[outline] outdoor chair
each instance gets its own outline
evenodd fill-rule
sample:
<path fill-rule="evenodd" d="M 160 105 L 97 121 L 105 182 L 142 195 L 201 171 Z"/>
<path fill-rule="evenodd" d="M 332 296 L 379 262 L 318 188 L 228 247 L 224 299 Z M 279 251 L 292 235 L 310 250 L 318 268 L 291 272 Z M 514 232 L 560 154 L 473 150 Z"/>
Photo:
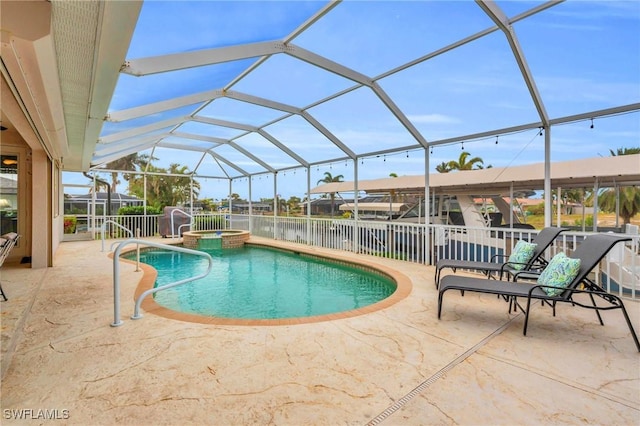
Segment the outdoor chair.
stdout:
<path fill-rule="evenodd" d="M 448 275 L 442 278 L 439 289 L 438 302 L 438 318 L 440 320 L 444 293 L 449 290 L 454 290 L 493 294 L 499 295 L 511 301 L 509 309 L 513 306 L 522 310 L 525 315 L 523 334 L 526 335 L 531 304 L 531 300 L 540 300 L 543 304 L 547 303 L 552 306 L 554 317 L 556 304 L 560 302 L 570 303 L 573 305 L 595 310 L 600 324 L 604 325 L 599 310 L 621 309 L 637 348 L 640 353 L 640 343 L 632 325 L 625 307 L 621 298 L 607 292 L 600 286 L 587 277 L 617 242 L 632 240 L 627 236 L 603 233 L 588 236 L 569 257 L 562 252 L 557 254 L 551 261 L 543 273 L 552 280 L 542 280 L 542 274 L 536 283 L 529 283 L 517 282 L 517 273 L 513 281 L 495 280 L 487 280 L 483 278 L 466 277 L 455 275 Z M 568 276 L 563 274 L 564 268 L 562 257 L 574 262 L 579 258 L 579 264 L 575 269 L 575 277 Z M 583 303 L 573 298 L 577 294 L 588 294 L 591 300 L 591 305 Z M 518 303 L 517 298 L 527 298 L 526 309 Z M 607 304 L 597 306 L 595 296 Z M 560 282 L 558 278 L 565 278 L 565 283 Z M 555 285 L 548 285 L 550 281 Z"/>
<path fill-rule="evenodd" d="M 493 255 L 489 261 L 478 261 L 451 259 L 441 259 L 436 263 L 435 280 L 436 288 L 439 288 L 440 278 L 442 269 L 449 268 L 455 273 L 458 268 L 462 269 L 480 271 L 488 276 L 486 278 L 493 278 L 494 273 L 498 274 L 497 279 L 502 280 L 505 274 L 509 277 L 518 272 L 525 271 L 539 270 L 543 269 L 547 262 L 543 256 L 546 249 L 553 243 L 560 233 L 567 229 L 556 227 L 546 227 L 537 234 L 531 243 L 534 243 L 533 252 L 530 257 L 526 262 L 516 262 L 511 256 L 504 254 L 499 254 Z"/>
<path fill-rule="evenodd" d="M 16 245 L 19 238 L 19 234 L 12 232 L 2 235 L 0 238 L 0 269 L 3 265 L 5 260 L 8 256 L 10 252 L 14 247 Z M 4 301 L 8 300 L 0 282 L 0 295 Z"/>

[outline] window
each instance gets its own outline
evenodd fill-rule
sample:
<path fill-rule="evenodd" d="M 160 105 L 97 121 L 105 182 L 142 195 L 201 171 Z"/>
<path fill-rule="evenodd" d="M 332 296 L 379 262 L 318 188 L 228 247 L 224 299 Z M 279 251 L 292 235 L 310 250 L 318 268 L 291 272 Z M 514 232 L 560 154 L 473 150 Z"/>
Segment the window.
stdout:
<path fill-rule="evenodd" d="M 5 234 L 11 232 L 18 232 L 18 155 L 0 155 L 0 234 Z"/>

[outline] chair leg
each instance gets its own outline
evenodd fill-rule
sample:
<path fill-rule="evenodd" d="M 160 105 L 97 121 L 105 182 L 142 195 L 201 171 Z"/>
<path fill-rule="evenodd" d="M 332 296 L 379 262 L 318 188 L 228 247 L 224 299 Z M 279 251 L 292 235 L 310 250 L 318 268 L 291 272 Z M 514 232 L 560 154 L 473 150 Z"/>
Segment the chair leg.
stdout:
<path fill-rule="evenodd" d="M 439 283 L 441 276 L 441 270 L 448 266 L 445 266 L 438 268 L 436 264 L 435 281 L 435 285 L 437 290 L 439 287 Z M 451 268 L 453 273 L 457 272 L 456 271 L 456 268 Z"/>
<path fill-rule="evenodd" d="M 439 292 L 438 299 L 438 309 L 437 316 L 439 320 L 441 318 L 441 314 L 442 304 L 444 292 Z"/>
<path fill-rule="evenodd" d="M 608 294 L 608 296 L 615 300 L 618 308 L 622 310 L 623 314 L 637 349 L 640 353 L 640 342 L 631 322 L 623 302 L 621 298 L 612 294 Z M 595 301 L 594 304 L 595 306 Z"/>
<path fill-rule="evenodd" d="M 525 317 L 523 331 L 523 335 L 525 335 L 526 336 L 528 324 L 529 315 L 531 303 L 531 297 L 528 297 L 527 300 L 527 304 L 525 313 Z"/>
<path fill-rule="evenodd" d="M 0 295 L 3 299 L 3 301 L 7 301 L 8 300 L 2 288 L 1 282 L 0 284 Z"/>
<path fill-rule="evenodd" d="M 627 312 L 621 299 L 620 302 L 620 308 L 621 308 L 626 321 L 630 331 L 633 339 L 638 350 L 640 353 L 640 343 L 638 339 L 638 337 L 634 329 Z"/>
<path fill-rule="evenodd" d="M 594 294 L 589 293 L 592 303 L 595 308 L 595 309 L 600 325 L 604 325 L 604 323 L 594 298 L 593 295 Z"/>

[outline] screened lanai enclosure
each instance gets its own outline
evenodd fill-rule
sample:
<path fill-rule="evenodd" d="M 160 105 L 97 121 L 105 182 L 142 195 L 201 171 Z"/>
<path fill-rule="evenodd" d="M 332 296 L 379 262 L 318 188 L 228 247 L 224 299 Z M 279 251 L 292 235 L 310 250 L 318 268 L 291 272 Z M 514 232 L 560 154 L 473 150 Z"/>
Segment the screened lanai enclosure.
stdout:
<path fill-rule="evenodd" d="M 468 229 L 432 229 L 428 223 L 368 224 L 359 219 L 358 199 L 366 195 L 358 183 L 393 176 L 423 176 L 422 194 L 412 194 L 417 200 L 430 198 L 430 176 L 440 165 L 469 159 L 476 168 L 508 169 L 529 164 L 542 164 L 534 191 L 544 196 L 545 226 L 554 223 L 552 192 L 561 189 L 551 176 L 552 163 L 609 157 L 640 146 L 640 3 L 627 1 L 422 1 L 90 2 L 74 3 L 55 0 L 52 4 L 67 133 L 82 146 L 64 158 L 64 171 L 87 173 L 101 180 L 119 179 L 143 181 L 143 200 L 155 188 L 147 182 L 154 176 L 181 176 L 192 182 L 187 206 L 196 206 L 199 199 L 217 199 L 227 208 L 207 225 L 202 217 L 193 226 L 247 228 L 257 235 L 431 262 L 454 233 L 471 234 Z M 313 189 L 331 180 L 350 182 L 353 188 L 344 196 L 354 200 L 351 216 L 312 219 L 310 203 L 319 198 L 333 199 L 341 194 Z M 292 196 L 307 204 L 304 215 L 292 216 L 278 202 Z M 609 179 L 606 184 L 618 190 L 639 184 L 635 175 Z M 596 175 L 591 182 L 563 182 L 564 189 L 602 189 Z M 97 65 L 91 82 L 78 78 L 88 73 L 82 60 L 89 54 Z M 624 256 L 633 257 L 628 280 L 635 281 L 637 238 Z M 73 97 L 85 97 L 90 107 L 88 114 L 73 109 Z M 243 214 L 233 214 L 233 194 L 242 199 Z M 483 230 L 481 239 L 507 235 Z M 616 223 L 618 233 L 636 229 Z M 580 241 L 582 229 L 571 237 L 571 245 Z M 426 218 L 435 204 L 423 202 Z M 509 250 L 509 240 L 499 250 Z M 260 200 L 260 211 L 251 209 Z M 77 179 L 70 172 L 64 180 Z"/>
<path fill-rule="evenodd" d="M 72 21 L 100 19 L 118 26 L 118 38 L 98 34 L 97 43 L 100 66 L 105 70 L 96 81 L 92 105 L 82 158 L 65 158 L 66 170 L 123 170 L 152 173 L 178 163 L 201 184 L 200 194 L 224 198 L 234 191 L 247 200 L 280 194 L 305 197 L 326 172 L 350 181 L 408 174 L 426 174 L 443 161 L 456 160 L 463 149 L 483 159 L 485 167 L 607 156 L 610 149 L 637 146 L 640 132 L 640 41 L 635 36 L 640 28 L 640 7 L 637 2 L 435 1 L 251 2 L 89 2 L 82 6 L 54 1 L 54 24 L 71 31 Z M 62 77 L 73 77 L 82 52 L 75 39 L 58 37 L 55 44 L 65 53 L 59 65 Z M 116 161 L 133 153 L 153 160 L 142 165 Z M 63 86 L 63 97 L 73 95 L 71 84 Z"/>

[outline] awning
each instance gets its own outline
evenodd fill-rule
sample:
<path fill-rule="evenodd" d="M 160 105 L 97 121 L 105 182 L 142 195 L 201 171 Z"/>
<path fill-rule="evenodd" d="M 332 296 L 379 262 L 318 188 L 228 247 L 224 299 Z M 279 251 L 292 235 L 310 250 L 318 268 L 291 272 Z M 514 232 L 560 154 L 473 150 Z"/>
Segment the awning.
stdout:
<path fill-rule="evenodd" d="M 407 203 L 393 203 L 375 202 L 373 203 L 358 203 L 358 208 L 359 212 L 373 211 L 374 212 L 399 212 L 404 211 L 408 209 Z M 339 211 L 352 211 L 356 208 L 354 204 L 343 204 L 339 206 Z"/>
<path fill-rule="evenodd" d="M 539 190 L 544 188 L 544 162 L 519 166 L 501 167 L 445 173 L 434 173 L 429 175 L 429 184 L 432 191 L 451 194 L 463 192 L 475 194 L 508 195 L 511 186 L 514 190 L 525 189 Z M 640 185 L 640 154 L 602 157 L 551 163 L 551 184 L 553 188 L 592 188 L 597 179 L 599 187 L 618 185 Z M 380 193 L 394 191 L 398 193 L 424 193 L 425 182 L 424 175 L 413 175 L 358 181 L 358 190 L 370 193 Z M 310 190 L 312 194 L 319 194 L 343 192 L 353 192 L 354 182 L 334 182 L 321 185 Z"/>

